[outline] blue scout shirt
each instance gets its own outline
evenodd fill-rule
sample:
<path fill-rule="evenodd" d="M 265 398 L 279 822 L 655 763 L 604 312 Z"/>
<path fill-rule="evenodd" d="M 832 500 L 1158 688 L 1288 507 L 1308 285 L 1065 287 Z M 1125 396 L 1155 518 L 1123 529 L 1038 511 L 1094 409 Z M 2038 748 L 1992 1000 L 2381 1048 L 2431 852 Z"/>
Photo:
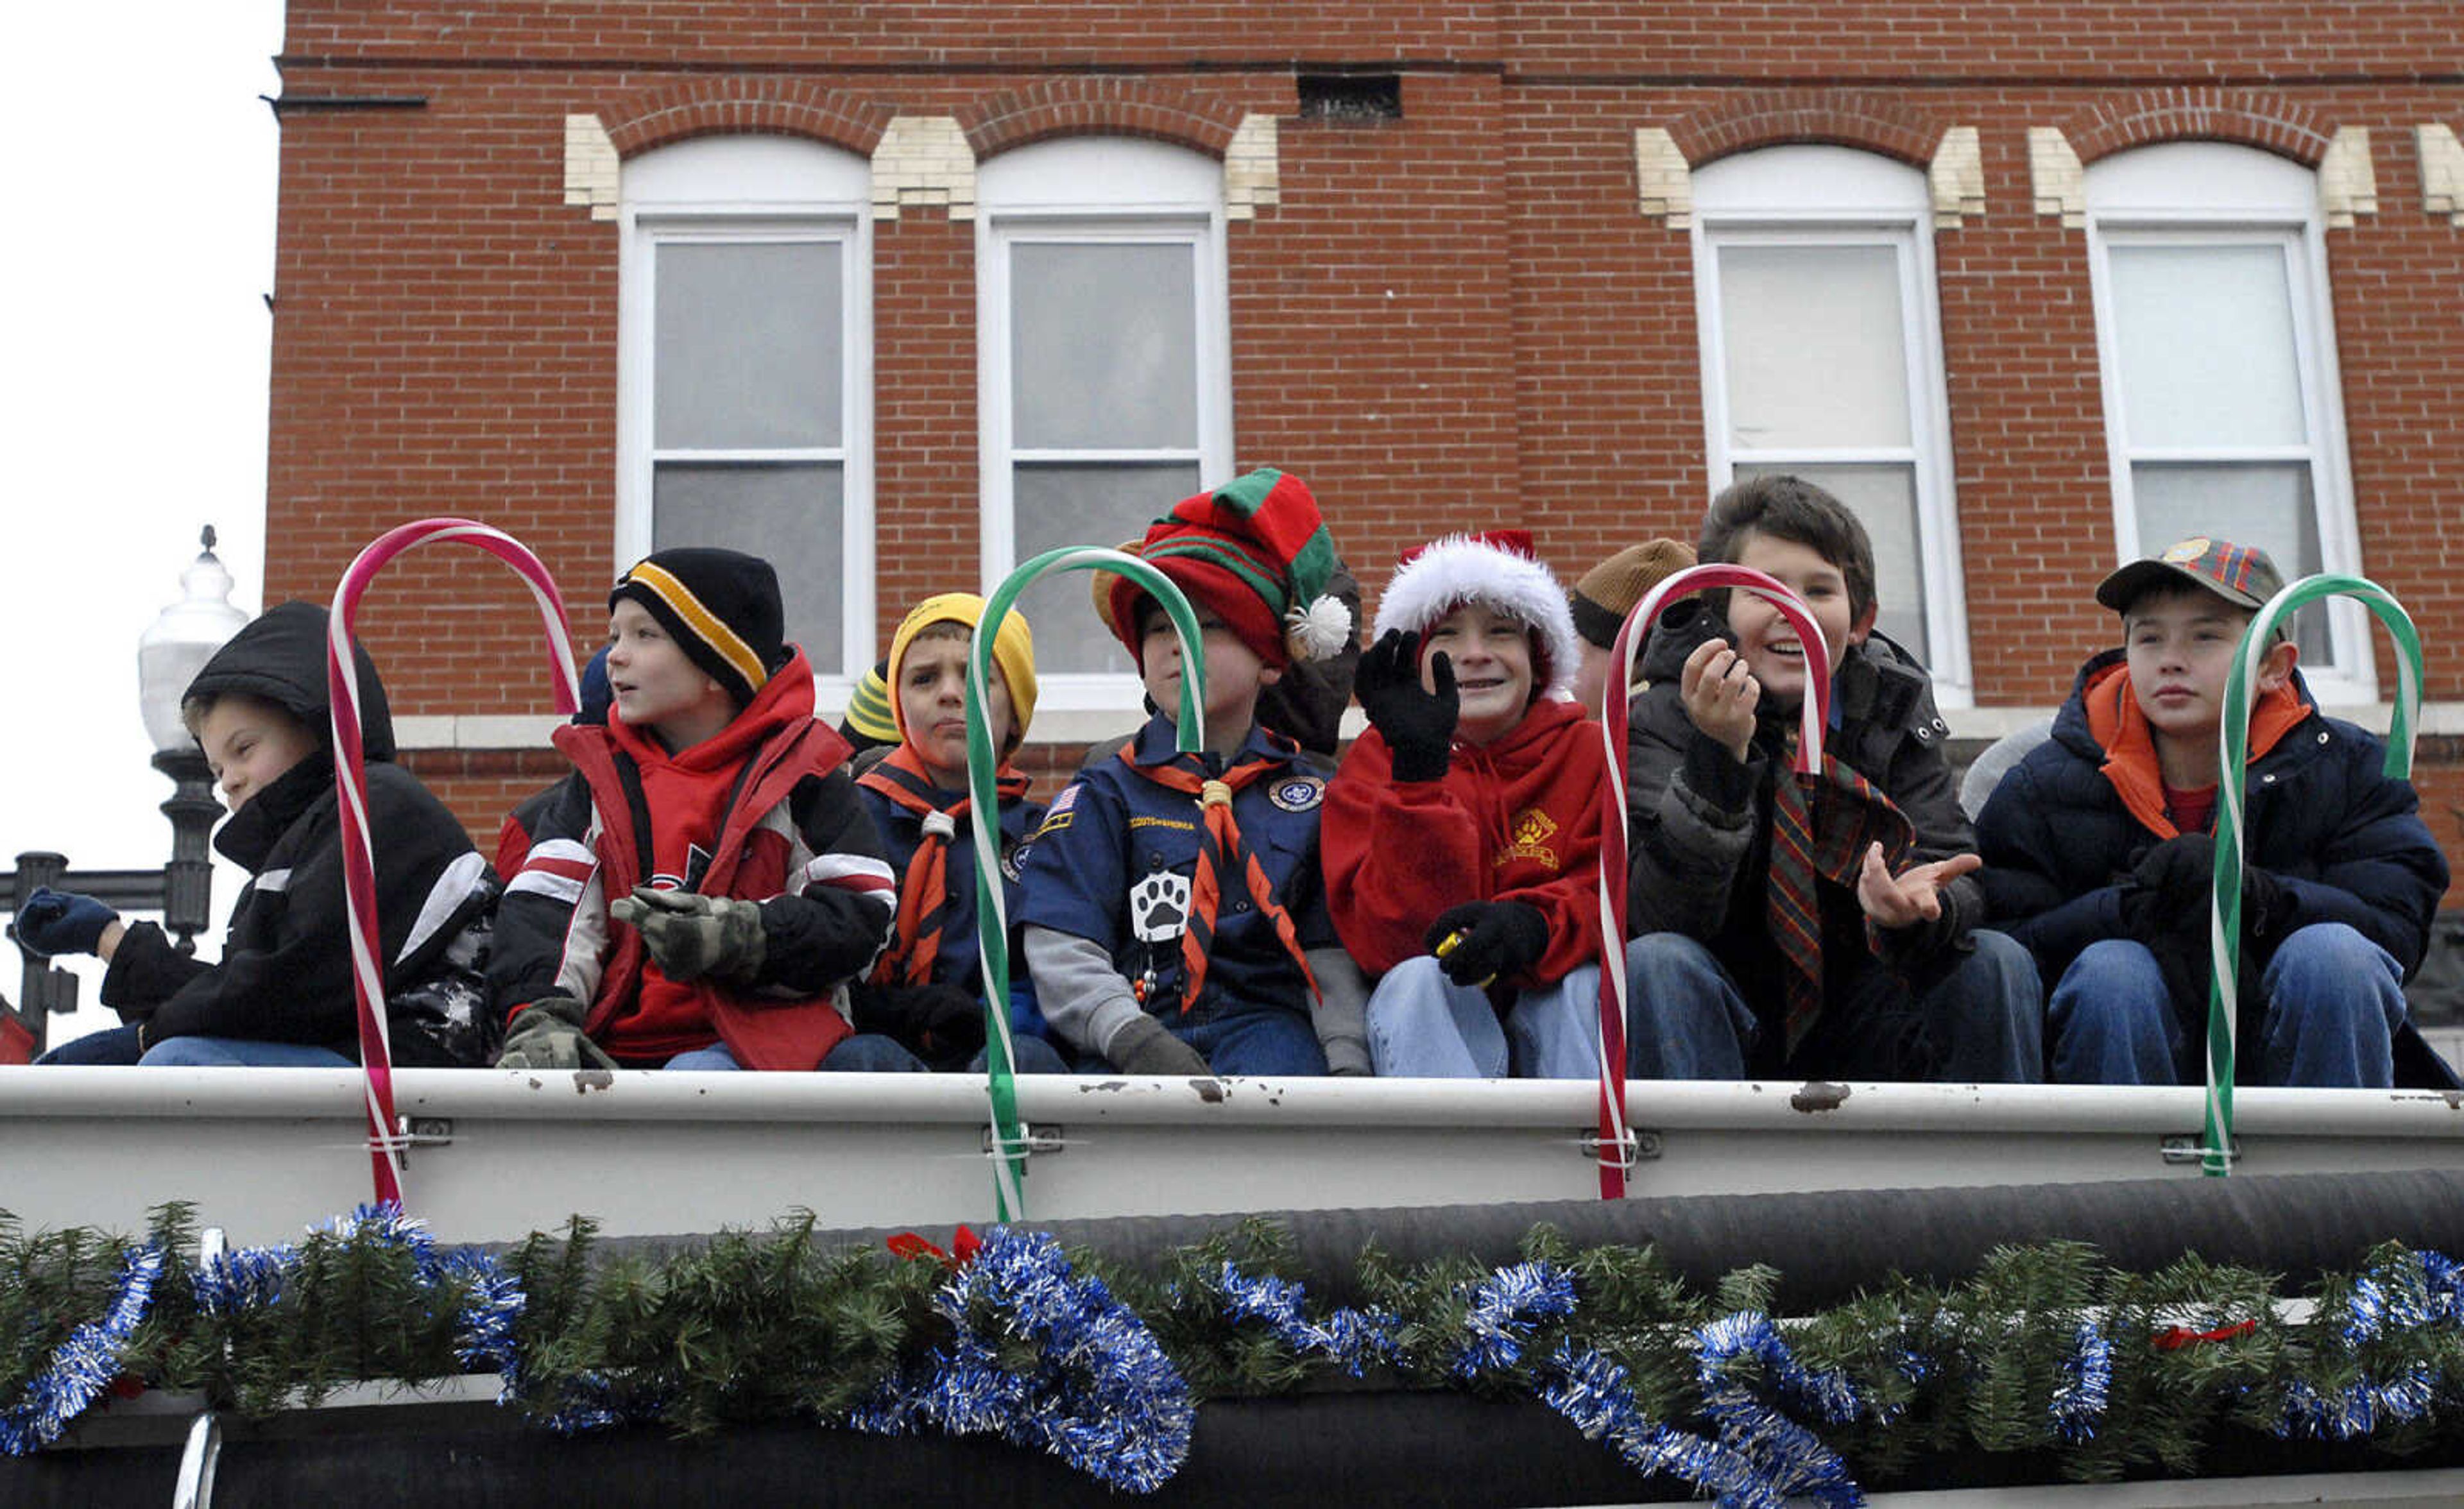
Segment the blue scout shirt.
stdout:
<path fill-rule="evenodd" d="M 1178 951 L 1201 833 L 1198 799 L 1152 781 L 1118 757 L 1089 767 L 1056 799 L 1020 862 L 1025 898 L 1017 920 L 1092 941 L 1107 950 L 1122 976 L 1146 989 L 1141 1002 L 1151 1014 L 1176 1016 L 1181 973 Z M 1254 724 L 1239 754 L 1265 755 L 1280 765 L 1235 794 L 1233 815 L 1305 949 L 1337 946 L 1324 900 L 1319 856 L 1319 820 L 1328 766 Z M 1225 875 L 1212 954 L 1195 1020 L 1258 1006 L 1309 1014 L 1308 983 L 1238 875 Z M 1151 763 L 1173 754 L 1176 726 L 1159 712 L 1142 728 L 1133 745 L 1135 758 Z"/>
<path fill-rule="evenodd" d="M 959 820 L 945 856 L 945 875 L 954 908 L 944 924 L 932 975 L 933 982 L 961 985 L 982 995 L 983 980 L 978 939 L 978 889 L 972 821 Z M 1017 799 L 1001 805 L 999 826 L 1002 849 L 1003 903 L 1011 923 L 1010 970 L 1010 1017 L 1012 1032 L 1049 1037 L 1017 938 L 1023 894 L 1018 866 L 1023 842 L 1044 820 L 1045 809 L 1041 804 Z M 856 790 L 884 844 L 893 875 L 904 876 L 922 840 L 922 814 L 903 807 L 876 790 L 859 785 Z M 945 808 L 965 798 L 966 793 L 935 789 L 934 799 Z"/>

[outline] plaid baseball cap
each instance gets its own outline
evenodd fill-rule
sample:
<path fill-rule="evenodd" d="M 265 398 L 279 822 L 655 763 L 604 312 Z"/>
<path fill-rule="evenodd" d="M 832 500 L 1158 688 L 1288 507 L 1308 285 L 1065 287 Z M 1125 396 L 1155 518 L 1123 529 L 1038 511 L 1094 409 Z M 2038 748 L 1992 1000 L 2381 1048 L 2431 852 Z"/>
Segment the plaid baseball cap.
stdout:
<path fill-rule="evenodd" d="M 2263 606 L 2285 583 L 2266 551 L 2201 536 L 2178 541 L 2154 558 L 2128 562 L 2106 577 L 2096 589 L 2097 601 L 2107 608 L 2122 612 L 2149 587 L 2170 581 L 2186 582 L 2212 593 L 2236 605 L 2255 610 Z"/>

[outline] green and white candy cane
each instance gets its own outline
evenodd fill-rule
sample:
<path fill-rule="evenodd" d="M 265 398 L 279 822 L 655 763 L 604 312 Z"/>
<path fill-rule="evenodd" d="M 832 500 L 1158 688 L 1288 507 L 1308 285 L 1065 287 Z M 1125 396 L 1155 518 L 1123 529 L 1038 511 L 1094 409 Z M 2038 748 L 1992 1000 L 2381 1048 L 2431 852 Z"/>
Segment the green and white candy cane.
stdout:
<path fill-rule="evenodd" d="M 2339 595 L 2361 601 L 2387 629 L 2397 650 L 2398 682 L 2383 771 L 2390 777 L 2409 778 L 2424 663 L 2419 635 L 2409 614 L 2391 594 L 2365 578 L 2322 573 L 2281 587 L 2251 621 L 2229 675 L 2222 711 L 2211 900 L 2211 968 L 2203 1171 L 2211 1177 L 2228 1175 L 2232 1160 L 2233 1088 L 2234 1075 L 2246 775 L 2252 691 L 2277 625 L 2304 604 Z"/>
<path fill-rule="evenodd" d="M 1161 572 L 1139 558 L 1113 548 L 1058 547 L 1013 569 L 991 595 L 973 638 L 968 663 L 966 708 L 970 813 L 977 876 L 979 943 L 987 1016 L 986 1050 L 997 1219 L 1008 1223 L 1025 1218 L 1026 1128 L 1017 1113 L 1015 1059 L 1008 1018 L 1010 964 L 1000 857 L 996 751 L 985 708 L 995 638 L 1019 595 L 1041 577 L 1063 571 L 1107 571 L 1133 580 L 1162 605 L 1178 637 L 1183 666 L 1177 720 L 1177 749 L 1186 754 L 1203 750 L 1203 638 L 1195 613 L 1181 591 Z"/>

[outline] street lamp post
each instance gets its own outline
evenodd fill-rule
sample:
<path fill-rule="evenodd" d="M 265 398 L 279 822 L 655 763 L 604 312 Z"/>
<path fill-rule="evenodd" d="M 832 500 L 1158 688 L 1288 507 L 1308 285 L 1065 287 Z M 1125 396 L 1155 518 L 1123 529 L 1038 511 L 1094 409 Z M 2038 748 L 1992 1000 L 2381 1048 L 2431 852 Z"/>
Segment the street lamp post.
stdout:
<path fill-rule="evenodd" d="M 158 870 L 71 870 L 66 857 L 47 850 L 20 853 L 14 873 L 0 874 L 0 891 L 9 897 L 12 913 L 40 886 L 89 893 L 117 910 L 159 910 L 181 953 L 193 953 L 195 937 L 210 921 L 211 863 L 207 840 L 223 808 L 212 797 L 210 769 L 180 715 L 185 689 L 215 651 L 248 621 L 229 601 L 234 580 L 214 553 L 215 533 L 209 525 L 201 534 L 202 554 L 182 573 L 183 597 L 157 616 L 138 641 L 140 711 L 156 752 L 150 763 L 174 782 L 174 794 L 160 806 L 174 829 L 171 859 Z M 20 1003 L 0 1002 L 0 1062 L 30 1058 L 43 1050 L 49 1016 L 75 1010 L 77 978 L 20 948 L 24 962 Z"/>

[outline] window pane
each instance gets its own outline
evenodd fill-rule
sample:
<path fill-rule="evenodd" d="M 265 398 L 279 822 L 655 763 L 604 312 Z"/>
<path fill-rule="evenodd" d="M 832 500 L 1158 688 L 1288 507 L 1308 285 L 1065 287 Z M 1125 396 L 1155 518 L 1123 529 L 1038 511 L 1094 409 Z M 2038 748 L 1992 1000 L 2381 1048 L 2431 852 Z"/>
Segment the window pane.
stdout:
<path fill-rule="evenodd" d="M 1848 506 L 1866 530 L 1875 554 L 1877 627 L 1921 664 L 1928 663 L 1928 653 L 1913 470 L 1903 465 L 1767 465 L 1735 467 L 1737 481 L 1771 473 L 1789 473 L 1827 489 Z"/>
<path fill-rule="evenodd" d="M 1015 469 L 1016 558 L 1022 562 L 1065 544 L 1113 546 L 1142 537 L 1150 521 L 1199 489 L 1198 466 L 1191 463 L 1167 465 L 1083 466 L 1027 465 Z M 1019 606 L 1034 627 L 1038 672 L 1134 672 L 1134 664 L 1092 612 L 1088 574 L 1074 571 L 1046 577 L 1020 597 Z"/>
<path fill-rule="evenodd" d="M 1727 244 L 1719 248 L 1718 262 L 1730 447 L 1741 448 L 1905 446 L 1912 443 L 1898 252 L 1892 246 L 1791 246 Z"/>
<path fill-rule="evenodd" d="M 1058 244 L 1017 242 L 1011 246 L 1013 444 L 1023 448 L 1194 448 L 1198 443 L 1195 279 L 1195 248 L 1191 245 Z"/>
<path fill-rule="evenodd" d="M 842 444 L 842 249 L 836 242 L 702 244 L 667 242 L 657 247 L 653 445 L 659 448 L 828 448 Z"/>
<path fill-rule="evenodd" d="M 667 464 L 654 469 L 652 548 L 691 545 L 722 546 L 763 557 L 775 566 L 781 583 L 787 641 L 803 645 L 815 670 L 827 674 L 842 670 L 843 475 L 835 464 Z"/>
<path fill-rule="evenodd" d="M 2301 463 L 2209 465 L 2140 464 L 2131 468 L 2142 556 L 2157 555 L 2174 541 L 2203 535 L 2266 550 L 2287 582 L 2321 571 L 2321 552 L 2308 467 Z M 2304 664 L 2325 666 L 2329 657 L 2326 614 L 2307 607 L 2295 615 L 2296 637 Z"/>
<path fill-rule="evenodd" d="M 2110 270 L 2126 434 L 2131 448 L 2301 446 L 2306 442 L 2284 248 L 2277 244 L 2159 245 L 2122 243 L 2110 247 Z"/>

